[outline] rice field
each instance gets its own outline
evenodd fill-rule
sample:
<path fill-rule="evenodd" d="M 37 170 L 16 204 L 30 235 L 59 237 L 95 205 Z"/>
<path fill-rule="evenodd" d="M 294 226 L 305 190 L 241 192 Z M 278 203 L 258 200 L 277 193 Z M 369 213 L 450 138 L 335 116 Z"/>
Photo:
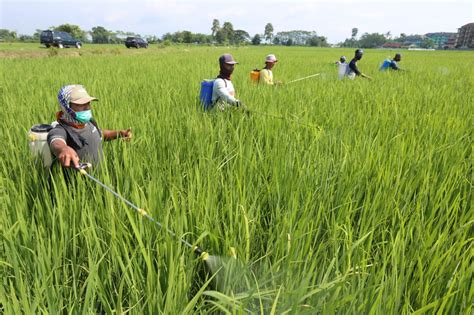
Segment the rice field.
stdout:
<path fill-rule="evenodd" d="M 131 51 L 122 46 L 85 46 L 82 50 L 68 49 L 55 51 L 39 48 L 37 44 L 1 44 L 0 49 L 1 78 L 0 225 L 1 234 L 0 265 L 0 311 L 5 314 L 75 314 L 79 313 L 182 314 L 195 313 L 256 314 L 472 314 L 474 301 L 473 270 L 474 212 L 472 208 L 472 151 L 474 52 L 442 51 L 402 51 L 401 67 L 410 71 L 399 73 L 379 73 L 378 66 L 396 51 L 367 50 L 358 66 L 374 80 L 337 81 L 337 67 L 333 64 L 342 54 L 352 59 L 353 49 L 324 49 L 293 47 L 153 47 Z M 205 262 L 177 240 L 93 182 L 74 173 L 68 185 L 58 166 L 46 173 L 28 150 L 26 133 L 33 124 L 52 122 L 59 107 L 56 96 L 60 87 L 67 84 L 83 84 L 91 95 L 99 98 L 92 111 L 102 129 L 133 129 L 132 142 L 117 141 L 104 143 L 105 162 L 89 173 L 147 212 L 180 237 L 210 253 Z M 246 115 L 239 111 L 202 112 L 198 100 L 200 82 L 218 75 L 218 56 L 231 52 L 239 63 L 232 78 L 239 97 L 253 113 Z M 276 88 L 252 85 L 248 74 L 254 67 L 262 68 L 265 55 L 273 52 L 279 58 L 273 77 L 284 82 L 317 73 L 322 75 Z"/>

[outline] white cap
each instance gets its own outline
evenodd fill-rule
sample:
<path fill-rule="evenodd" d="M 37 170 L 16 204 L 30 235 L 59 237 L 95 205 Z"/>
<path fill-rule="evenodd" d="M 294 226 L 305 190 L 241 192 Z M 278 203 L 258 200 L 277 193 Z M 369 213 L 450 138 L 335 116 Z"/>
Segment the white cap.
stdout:
<path fill-rule="evenodd" d="M 265 60 L 266 64 L 268 62 L 272 62 L 270 63 L 276 62 L 278 61 L 275 55 L 273 54 L 269 54 L 271 55 L 267 55 Z"/>

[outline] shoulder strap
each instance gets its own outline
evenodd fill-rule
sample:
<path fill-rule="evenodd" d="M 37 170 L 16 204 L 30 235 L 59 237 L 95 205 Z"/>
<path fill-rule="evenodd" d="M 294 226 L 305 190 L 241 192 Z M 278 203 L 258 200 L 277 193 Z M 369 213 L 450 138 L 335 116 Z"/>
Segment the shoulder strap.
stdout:
<path fill-rule="evenodd" d="M 102 133 L 95 119 L 92 118 L 90 121 L 96 128 L 98 132 L 100 137 L 102 138 Z"/>
<path fill-rule="evenodd" d="M 226 89 L 227 87 L 227 83 L 225 79 L 218 77 L 217 76 L 216 81 L 218 79 L 222 79 L 224 81 Z"/>
<path fill-rule="evenodd" d="M 58 125 L 54 128 L 61 128 L 65 130 L 67 135 L 67 137 L 66 141 L 67 145 L 72 147 L 75 149 L 83 147 L 83 143 L 80 138 L 76 133 L 72 131 L 72 127 L 66 124 L 61 121 L 59 121 Z"/>

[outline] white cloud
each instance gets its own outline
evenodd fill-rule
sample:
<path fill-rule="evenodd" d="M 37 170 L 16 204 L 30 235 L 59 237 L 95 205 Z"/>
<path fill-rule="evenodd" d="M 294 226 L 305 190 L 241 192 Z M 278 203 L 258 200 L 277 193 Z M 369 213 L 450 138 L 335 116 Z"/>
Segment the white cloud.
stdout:
<path fill-rule="evenodd" d="M 200 1 L 190 0 L 165 1 L 161 0 L 138 0 L 134 1 L 116 0 L 84 0 L 78 5 L 77 0 L 41 0 L 37 1 L 15 0 L 1 0 L 2 4 L 1 28 L 11 29 L 24 34 L 31 34 L 38 28 L 43 28 L 64 23 L 76 24 L 85 30 L 100 25 L 112 30 L 132 31 L 145 35 L 161 35 L 167 32 L 173 32 L 181 30 L 189 30 L 194 32 L 209 33 L 214 17 L 222 23 L 227 20 L 232 23 L 235 29 L 244 29 L 251 34 L 262 33 L 267 22 L 272 23 L 276 32 L 295 29 L 316 30 L 320 35 L 327 36 L 330 42 L 337 42 L 349 37 L 353 27 L 358 27 L 359 34 L 376 32 L 383 33 L 390 31 L 395 35 L 402 33 L 408 34 L 441 31 L 454 32 L 462 25 L 473 21 L 473 3 L 462 0 L 363 0 L 359 1 L 341 0 L 325 1 L 309 0 L 204 0 Z M 63 12 L 76 12 L 66 16 Z"/>

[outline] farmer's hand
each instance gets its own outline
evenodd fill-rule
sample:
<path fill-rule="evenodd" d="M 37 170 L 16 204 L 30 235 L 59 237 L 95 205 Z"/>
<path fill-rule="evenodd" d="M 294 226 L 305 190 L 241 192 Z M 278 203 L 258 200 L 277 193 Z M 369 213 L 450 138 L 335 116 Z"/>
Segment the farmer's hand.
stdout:
<path fill-rule="evenodd" d="M 132 136 L 132 132 L 131 128 L 126 129 L 128 130 L 121 130 L 118 132 L 118 136 L 123 140 L 128 142 L 129 141 L 131 140 Z"/>
<path fill-rule="evenodd" d="M 59 151 L 57 157 L 61 165 L 65 167 L 71 167 L 71 163 L 74 168 L 79 168 L 79 157 L 77 154 L 75 150 L 68 146 L 64 146 L 59 149 Z"/>

